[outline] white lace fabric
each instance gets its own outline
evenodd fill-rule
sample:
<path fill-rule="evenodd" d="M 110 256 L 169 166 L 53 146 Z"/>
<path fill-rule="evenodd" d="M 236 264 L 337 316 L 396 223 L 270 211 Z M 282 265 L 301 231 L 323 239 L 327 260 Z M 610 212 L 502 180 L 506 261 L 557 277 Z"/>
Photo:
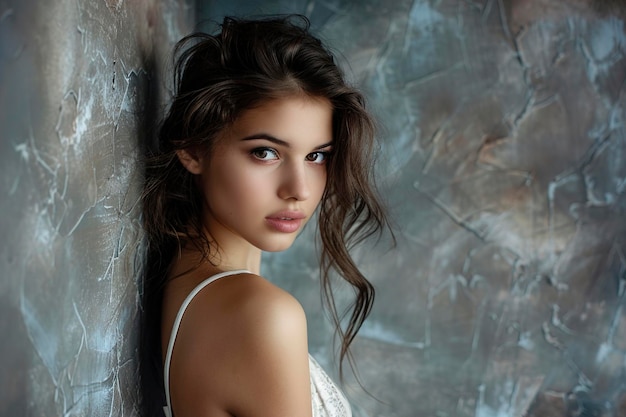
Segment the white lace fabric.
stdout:
<path fill-rule="evenodd" d="M 351 417 L 352 415 L 349 403 L 344 395 L 316 361 L 313 357 L 309 355 L 309 361 L 311 385 L 311 392 L 313 413 L 313 417 Z"/>

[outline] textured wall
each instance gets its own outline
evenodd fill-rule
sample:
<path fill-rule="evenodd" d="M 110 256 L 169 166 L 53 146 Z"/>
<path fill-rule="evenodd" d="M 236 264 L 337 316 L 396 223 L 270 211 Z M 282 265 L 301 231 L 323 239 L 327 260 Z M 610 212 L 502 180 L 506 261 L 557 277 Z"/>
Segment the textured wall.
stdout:
<path fill-rule="evenodd" d="M 320 34 L 346 56 L 342 62 L 365 91 L 382 125 L 383 155 L 378 166 L 397 227 L 398 248 L 360 248 L 357 257 L 378 288 L 378 302 L 355 347 L 362 382 L 380 401 L 367 397 L 349 377 L 346 388 L 358 416 L 512 417 L 517 416 L 626 416 L 626 320 L 624 316 L 626 277 L 626 31 L 623 10 L 592 7 L 584 1 L 423 0 L 299 1 L 292 2 L 198 1 L 200 16 L 219 19 L 223 14 L 294 12 L 308 13 Z M 150 128 L 162 83 L 154 74 L 171 42 L 185 32 L 193 9 L 181 1 L 70 1 L 0 0 L 0 170 L 1 174 L 0 319 L 0 414 L 4 416 L 126 416 L 135 414 L 136 287 L 131 256 L 138 240 L 136 144 Z M 332 370 L 331 330 L 320 307 L 313 239 L 310 227 L 290 251 L 265 257 L 264 273 L 300 298 L 309 316 L 311 353 Z"/>
<path fill-rule="evenodd" d="M 162 84 L 155 70 L 193 18 L 193 8 L 182 0 L 106 1 L 57 0 L 50 2 L 30 0 L 0 1 L 0 170 L 1 185 L 0 256 L 0 334 L 0 416 L 126 416 L 135 415 L 136 387 L 137 291 L 132 258 L 139 234 L 137 196 L 141 171 L 137 168 L 138 142 L 154 120 Z"/>
<path fill-rule="evenodd" d="M 379 165 L 397 226 L 398 248 L 387 253 L 384 246 L 360 249 L 357 257 L 378 288 L 377 305 L 355 346 L 362 382 L 381 402 L 365 396 L 353 382 L 347 388 L 359 416 L 464 416 L 487 417 L 550 416 L 626 416 L 626 126 L 626 33 L 623 2 L 597 2 L 597 8 L 584 1 L 422 0 L 376 0 L 354 1 L 331 0 L 288 2 L 204 2 L 201 15 L 214 19 L 225 13 L 299 12 L 308 14 L 323 37 L 344 54 L 355 80 L 364 88 L 383 127 L 384 155 Z M 313 241 L 309 232 L 288 252 L 266 257 L 265 274 L 296 294 L 308 312 L 312 353 L 330 368 L 329 327 L 320 309 Z"/>

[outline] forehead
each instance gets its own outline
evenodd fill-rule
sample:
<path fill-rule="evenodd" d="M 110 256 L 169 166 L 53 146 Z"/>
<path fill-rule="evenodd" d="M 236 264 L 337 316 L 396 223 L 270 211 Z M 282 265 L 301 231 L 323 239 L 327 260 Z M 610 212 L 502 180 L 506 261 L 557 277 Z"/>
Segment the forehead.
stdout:
<path fill-rule="evenodd" d="M 269 100 L 254 108 L 244 111 L 228 129 L 227 135 L 241 138 L 256 134 L 268 134 L 287 142 L 313 142 L 317 145 L 328 142 L 332 140 L 332 115 L 333 111 L 331 103 L 326 98 L 321 98 L 298 95 Z"/>

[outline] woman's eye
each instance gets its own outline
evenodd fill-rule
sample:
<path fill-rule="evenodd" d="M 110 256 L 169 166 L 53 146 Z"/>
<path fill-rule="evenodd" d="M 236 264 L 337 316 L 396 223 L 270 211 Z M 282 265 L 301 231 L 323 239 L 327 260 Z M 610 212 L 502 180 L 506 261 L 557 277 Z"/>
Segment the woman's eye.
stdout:
<path fill-rule="evenodd" d="M 278 155 L 276 151 L 270 148 L 258 148 L 251 151 L 251 155 L 257 159 L 264 161 L 269 161 L 273 160 L 278 159 Z"/>
<path fill-rule="evenodd" d="M 328 152 L 323 152 L 319 151 L 321 152 L 313 152 L 307 155 L 306 160 L 309 162 L 311 162 L 319 164 L 325 163 L 328 157 Z"/>

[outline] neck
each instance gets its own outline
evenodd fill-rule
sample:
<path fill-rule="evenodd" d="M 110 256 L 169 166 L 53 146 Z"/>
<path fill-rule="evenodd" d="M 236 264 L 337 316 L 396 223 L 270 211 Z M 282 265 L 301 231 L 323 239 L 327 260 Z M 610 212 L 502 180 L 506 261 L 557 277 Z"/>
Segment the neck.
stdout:
<path fill-rule="evenodd" d="M 207 238 L 212 244 L 212 250 L 209 254 L 209 262 L 217 268 L 224 271 L 240 269 L 245 269 L 255 274 L 260 275 L 261 254 L 261 250 L 250 243 L 241 237 L 236 235 L 211 217 L 207 216 L 205 222 L 205 233 Z"/>
<path fill-rule="evenodd" d="M 225 271 L 229 270 L 244 269 L 258 275 L 260 274 L 261 256 L 261 251 L 256 248 L 255 248 L 247 253 L 238 253 L 234 254 L 225 250 L 220 250 L 218 254 L 212 256 L 212 260 L 218 268 Z"/>
<path fill-rule="evenodd" d="M 182 249 L 174 261 L 173 267 L 170 272 L 172 276 L 185 275 L 191 271 L 193 275 L 208 276 L 223 271 L 228 271 L 244 269 L 258 275 L 260 275 L 261 251 L 257 249 L 246 252 L 238 252 L 234 253 L 221 249 L 217 251 L 213 250 L 209 255 L 208 259 L 204 257 L 202 253 L 196 248 L 192 246 Z"/>

